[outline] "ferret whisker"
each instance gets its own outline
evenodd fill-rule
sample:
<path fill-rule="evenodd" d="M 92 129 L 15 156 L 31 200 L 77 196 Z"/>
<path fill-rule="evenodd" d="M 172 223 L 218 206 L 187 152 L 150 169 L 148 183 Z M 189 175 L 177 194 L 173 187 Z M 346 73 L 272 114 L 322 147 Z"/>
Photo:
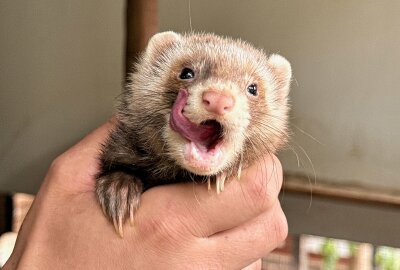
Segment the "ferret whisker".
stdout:
<path fill-rule="evenodd" d="M 290 125 L 297 129 L 298 130 L 303 134 L 307 136 L 313 140 L 321 145 L 324 145 L 322 146 L 326 145 L 324 144 L 313 136 L 307 132 L 295 125 L 296 124 L 291 123 Z"/>
<path fill-rule="evenodd" d="M 314 184 L 316 184 L 317 180 L 315 168 L 313 163 L 311 159 L 307 153 L 304 148 L 297 143 L 295 142 L 297 146 L 298 147 L 299 147 L 306 157 L 308 161 L 311 166 L 312 172 L 313 172 Z"/>
<path fill-rule="evenodd" d="M 256 120 L 253 122 L 258 125 L 266 128 L 271 131 L 274 131 L 274 134 L 284 137 L 284 138 L 287 137 L 287 133 L 285 131 L 272 126 L 269 124 L 262 121 L 258 121 Z"/>
<path fill-rule="evenodd" d="M 276 164 L 271 151 L 270 152 L 270 147 L 267 146 L 269 145 L 264 144 L 264 150 L 267 152 L 264 154 L 268 154 L 270 157 L 273 163 L 272 166 L 273 164 L 272 169 L 271 176 L 272 178 L 273 174 L 277 174 L 278 172 L 276 168 Z M 264 160 L 264 164 L 265 162 L 265 155 L 262 155 L 262 156 Z M 270 177 L 267 176 L 269 180 Z M 273 142 L 269 142 L 270 144 Z M 267 140 L 269 140 L 268 137 Z M 266 171 L 266 168 L 265 169 Z"/>
<path fill-rule="evenodd" d="M 297 167 L 300 168 L 300 158 L 294 147 L 289 144 L 287 146 L 295 156 L 297 161 Z"/>
<path fill-rule="evenodd" d="M 193 194 L 198 205 L 201 206 L 201 203 L 199 199 L 198 198 L 198 197 L 196 193 L 196 182 L 193 181 L 192 186 Z"/>
<path fill-rule="evenodd" d="M 326 145 L 320 141 L 312 135 L 311 134 L 307 132 L 303 129 L 298 126 L 291 121 L 290 123 L 289 121 L 289 125 L 295 128 L 303 134 L 307 136 L 313 140 L 321 145 Z M 274 118 L 283 122 L 286 122 L 287 120 L 277 116 L 276 115 L 268 114 L 268 116 Z"/>

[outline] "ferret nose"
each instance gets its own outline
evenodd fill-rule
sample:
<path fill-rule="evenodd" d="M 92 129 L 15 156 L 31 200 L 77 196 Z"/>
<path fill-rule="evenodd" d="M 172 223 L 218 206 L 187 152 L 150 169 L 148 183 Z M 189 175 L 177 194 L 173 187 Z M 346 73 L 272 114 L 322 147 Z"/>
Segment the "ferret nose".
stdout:
<path fill-rule="evenodd" d="M 228 112 L 231 111 L 234 106 L 235 102 L 234 98 L 230 95 L 226 93 L 217 91 L 209 90 L 208 90 L 203 93 L 202 97 L 204 106 L 207 111 L 220 115 L 223 115 Z"/>

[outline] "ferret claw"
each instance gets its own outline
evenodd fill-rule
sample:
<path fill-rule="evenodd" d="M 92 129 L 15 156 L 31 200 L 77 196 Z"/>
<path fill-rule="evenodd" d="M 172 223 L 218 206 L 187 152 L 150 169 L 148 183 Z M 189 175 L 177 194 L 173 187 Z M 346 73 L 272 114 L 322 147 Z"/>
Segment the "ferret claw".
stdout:
<path fill-rule="evenodd" d="M 131 205 L 129 213 L 129 217 L 130 225 L 133 226 L 134 224 L 134 210 L 132 206 Z"/>
<path fill-rule="evenodd" d="M 117 219 L 113 219 L 113 222 L 115 230 L 119 235 L 122 239 L 123 237 L 123 230 L 122 226 L 123 224 L 122 219 L 123 218 L 119 217 L 117 222 Z"/>
<path fill-rule="evenodd" d="M 105 214 L 113 224 L 116 231 L 121 238 L 123 237 L 123 225 L 128 218 L 132 226 L 134 222 L 134 215 L 138 207 L 142 190 L 141 182 L 136 179 L 132 176 L 121 172 L 116 172 L 109 175 L 103 176 L 99 178 L 96 187 L 96 192 L 98 200 Z"/>

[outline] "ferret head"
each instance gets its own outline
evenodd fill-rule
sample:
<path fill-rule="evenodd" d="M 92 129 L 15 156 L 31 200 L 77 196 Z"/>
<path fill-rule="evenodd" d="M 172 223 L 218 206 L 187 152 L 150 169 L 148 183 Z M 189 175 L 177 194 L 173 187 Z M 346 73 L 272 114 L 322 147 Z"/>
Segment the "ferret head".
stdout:
<path fill-rule="evenodd" d="M 275 54 L 268 57 L 261 51 L 243 41 L 220 37 L 212 34 L 192 34 L 182 35 L 172 32 L 163 32 L 152 37 L 145 52 L 137 65 L 128 85 L 123 107 L 128 108 L 130 121 L 126 120 L 127 125 L 135 123 L 132 128 L 139 129 L 146 138 L 142 142 L 155 153 L 173 161 L 177 165 L 197 175 L 216 175 L 220 173 L 237 170 L 243 163 L 247 164 L 262 154 L 274 152 L 287 141 L 287 133 L 288 95 L 291 77 L 291 66 L 285 58 Z"/>

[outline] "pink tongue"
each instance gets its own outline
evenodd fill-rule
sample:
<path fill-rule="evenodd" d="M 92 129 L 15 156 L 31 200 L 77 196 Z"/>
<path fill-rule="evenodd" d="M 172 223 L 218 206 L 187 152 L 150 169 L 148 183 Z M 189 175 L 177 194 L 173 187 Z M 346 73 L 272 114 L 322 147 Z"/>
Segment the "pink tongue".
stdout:
<path fill-rule="evenodd" d="M 200 146 L 209 147 L 218 139 L 219 135 L 220 129 L 217 123 L 212 123 L 205 125 L 198 125 L 189 121 L 182 113 L 183 109 L 186 104 L 188 98 L 188 94 L 187 90 L 180 90 L 172 108 L 170 123 L 171 128 L 176 132 L 180 133 L 182 136 Z"/>

